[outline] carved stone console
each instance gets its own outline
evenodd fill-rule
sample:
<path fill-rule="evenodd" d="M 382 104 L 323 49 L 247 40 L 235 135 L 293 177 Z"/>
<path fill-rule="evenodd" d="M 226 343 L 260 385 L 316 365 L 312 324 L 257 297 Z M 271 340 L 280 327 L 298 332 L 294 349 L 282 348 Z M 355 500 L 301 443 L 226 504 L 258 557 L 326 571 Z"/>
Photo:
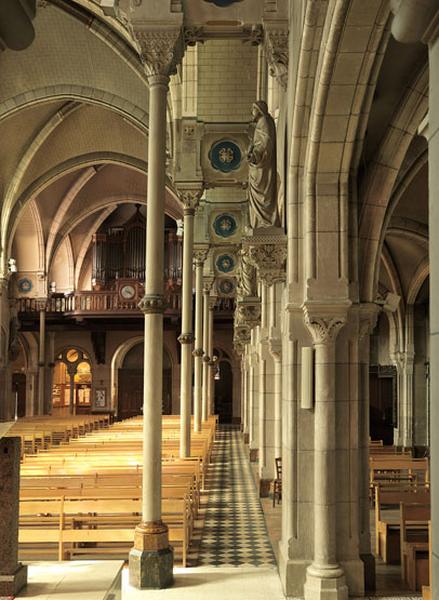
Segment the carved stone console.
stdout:
<path fill-rule="evenodd" d="M 253 235 L 243 239 L 242 244 L 244 252 L 248 253 L 249 261 L 256 267 L 259 279 L 269 286 L 277 282 L 282 282 L 286 280 L 287 239 L 283 229 L 273 228 L 270 233 L 260 233 L 256 229 Z"/>

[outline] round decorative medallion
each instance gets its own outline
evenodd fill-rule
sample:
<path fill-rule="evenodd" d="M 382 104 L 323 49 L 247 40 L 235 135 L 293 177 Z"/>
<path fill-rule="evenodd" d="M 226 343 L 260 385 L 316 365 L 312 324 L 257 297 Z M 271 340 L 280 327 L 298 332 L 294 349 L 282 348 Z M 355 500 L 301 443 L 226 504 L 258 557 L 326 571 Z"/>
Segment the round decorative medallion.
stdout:
<path fill-rule="evenodd" d="M 219 292 L 225 295 L 232 295 L 235 290 L 235 284 L 233 280 L 229 279 L 221 279 L 218 284 L 218 288 Z"/>
<path fill-rule="evenodd" d="M 204 1 L 212 3 L 216 6 L 221 7 L 225 7 L 229 6 L 234 3 L 237 2 L 242 1 L 240 0 L 206 0 Z"/>
<path fill-rule="evenodd" d="M 219 272 L 228 273 L 232 271 L 233 270 L 235 266 L 235 262 L 233 257 L 227 254 L 222 254 L 217 257 L 216 262 L 216 266 Z"/>
<path fill-rule="evenodd" d="M 221 214 L 216 217 L 214 221 L 213 226 L 215 233 L 220 237 L 226 238 L 232 236 L 236 232 L 237 228 L 237 224 L 235 219 L 232 215 L 226 214 Z"/>
<path fill-rule="evenodd" d="M 27 278 L 23 278 L 18 281 L 18 290 L 22 293 L 28 293 L 32 290 L 33 286 L 32 281 Z"/>
<path fill-rule="evenodd" d="M 235 143 L 228 140 L 223 140 L 215 143 L 211 148 L 209 154 L 209 158 L 213 168 L 222 172 L 223 173 L 228 173 L 239 168 L 241 161 L 241 152 L 239 147 Z"/>
<path fill-rule="evenodd" d="M 135 290 L 134 286 L 130 285 L 125 285 L 121 288 L 120 292 L 121 296 L 126 300 L 130 300 L 134 298 L 135 294 Z"/>

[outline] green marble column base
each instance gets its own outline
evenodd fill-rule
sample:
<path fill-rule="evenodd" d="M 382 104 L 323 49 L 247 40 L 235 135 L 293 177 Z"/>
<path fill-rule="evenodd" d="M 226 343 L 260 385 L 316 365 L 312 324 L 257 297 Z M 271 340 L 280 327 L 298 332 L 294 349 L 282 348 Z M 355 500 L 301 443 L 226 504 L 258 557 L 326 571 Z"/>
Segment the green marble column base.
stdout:
<path fill-rule="evenodd" d="M 17 570 L 13 574 L 9 575 L 0 574 L 0 597 L 14 597 L 18 594 L 21 589 L 27 585 L 27 566 L 19 563 Z"/>
<path fill-rule="evenodd" d="M 142 551 L 134 548 L 130 551 L 129 558 L 129 581 L 132 586 L 138 589 L 160 589 L 170 587 L 173 583 L 173 549 L 170 547 L 155 551 Z"/>
<path fill-rule="evenodd" d="M 371 554 L 360 554 L 360 558 L 364 564 L 365 591 L 376 591 L 376 578 L 375 557 Z"/>

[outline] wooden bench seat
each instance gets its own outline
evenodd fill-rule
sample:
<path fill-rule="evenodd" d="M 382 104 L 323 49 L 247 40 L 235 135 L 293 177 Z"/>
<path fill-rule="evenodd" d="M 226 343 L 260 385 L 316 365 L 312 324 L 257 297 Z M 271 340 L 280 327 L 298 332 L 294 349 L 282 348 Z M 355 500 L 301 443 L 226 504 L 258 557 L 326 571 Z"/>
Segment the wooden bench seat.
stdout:
<path fill-rule="evenodd" d="M 401 559 L 400 536 L 400 518 L 399 511 L 401 502 L 408 503 L 430 503 L 430 490 L 426 487 L 419 487 L 383 486 L 375 485 L 375 528 L 376 534 L 375 551 L 377 556 L 381 556 L 384 562 L 391 564 L 399 564 Z M 383 509 L 387 507 L 387 511 Z"/>

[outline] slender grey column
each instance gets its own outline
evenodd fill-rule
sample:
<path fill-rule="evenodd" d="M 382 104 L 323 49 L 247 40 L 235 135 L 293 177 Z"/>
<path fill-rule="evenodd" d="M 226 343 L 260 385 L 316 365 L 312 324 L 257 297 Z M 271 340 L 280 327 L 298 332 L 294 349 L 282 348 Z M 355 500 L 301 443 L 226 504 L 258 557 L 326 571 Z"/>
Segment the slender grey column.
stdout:
<path fill-rule="evenodd" d="M 209 411 L 208 407 L 209 395 L 209 364 L 210 360 L 209 349 L 209 297 L 211 284 L 205 282 L 203 292 L 203 345 L 204 355 L 202 359 L 203 363 L 203 368 L 202 379 L 203 383 L 202 396 L 202 420 L 207 422 Z"/>
<path fill-rule="evenodd" d="M 248 348 L 248 344 L 246 344 L 243 356 L 244 361 L 243 380 L 244 383 L 243 388 L 243 429 L 244 437 L 245 441 L 248 441 L 248 435 L 249 429 L 248 424 L 249 402 L 249 369 Z"/>
<path fill-rule="evenodd" d="M 214 378 L 216 361 L 214 361 L 213 345 L 214 323 L 214 309 L 216 301 L 215 297 L 209 296 L 209 306 L 208 347 L 208 355 L 210 358 L 208 365 L 208 397 L 207 401 L 208 409 L 208 416 L 213 415 L 214 413 Z"/>
<path fill-rule="evenodd" d="M 202 358 L 204 353 L 203 346 L 203 266 L 206 255 L 206 251 L 196 251 L 195 256 L 196 290 L 195 295 L 195 339 L 194 362 L 194 432 L 200 432 L 202 425 L 202 385 L 203 367 Z"/>
<path fill-rule="evenodd" d="M 45 377 L 46 355 L 46 317 L 45 302 L 40 302 L 39 319 L 39 342 L 38 381 L 38 414 L 41 415 L 45 414 Z"/>
<path fill-rule="evenodd" d="M 172 583 L 173 553 L 169 546 L 167 526 L 161 521 L 161 466 L 163 359 L 162 354 L 163 340 L 164 284 L 164 206 L 165 184 L 166 146 L 166 114 L 169 77 L 163 74 L 153 74 L 148 77 L 149 89 L 149 130 L 146 252 L 145 295 L 139 306 L 145 315 L 144 352 L 143 450 L 142 522 L 136 527 L 134 535 L 134 547 L 130 553 L 130 583 L 138 588 L 151 587 L 166 587 Z"/>
<path fill-rule="evenodd" d="M 314 338 L 315 358 L 314 442 L 314 550 L 313 563 L 308 567 L 304 592 L 305 600 L 314 600 L 318 598 L 326 600 L 347 600 L 348 592 L 343 571 L 337 562 L 336 549 L 336 507 L 335 503 L 336 493 L 336 475 L 335 368 L 335 340 L 338 332 L 345 323 L 345 318 L 313 316 L 306 315 L 307 324 Z"/>
<path fill-rule="evenodd" d="M 198 192 L 187 191 L 182 194 L 184 203 L 183 271 L 182 296 L 182 331 L 179 340 L 182 345 L 181 352 L 180 405 L 180 458 L 190 457 L 191 423 L 192 376 L 192 345 L 193 341 L 192 320 L 192 286 L 193 276 L 192 269 L 193 255 L 194 221 L 195 207 L 198 200 Z"/>

